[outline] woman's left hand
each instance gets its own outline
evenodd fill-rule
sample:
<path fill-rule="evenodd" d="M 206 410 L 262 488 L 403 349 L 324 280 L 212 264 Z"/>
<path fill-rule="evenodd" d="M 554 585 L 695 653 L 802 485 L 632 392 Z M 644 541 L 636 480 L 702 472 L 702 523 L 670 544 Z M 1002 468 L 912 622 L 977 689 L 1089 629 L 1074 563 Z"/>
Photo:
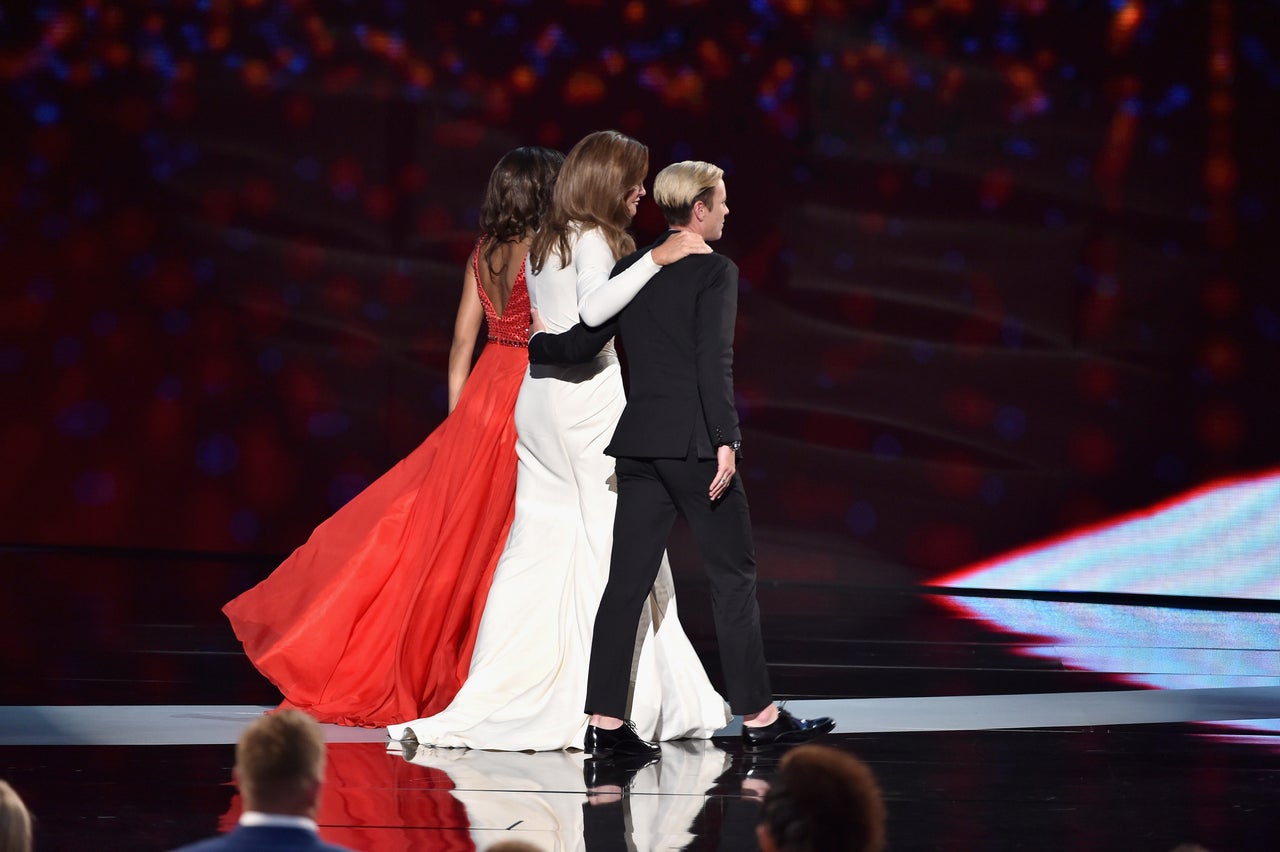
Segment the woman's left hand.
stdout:
<path fill-rule="evenodd" d="M 716 475 L 709 488 L 709 495 L 712 502 L 721 498 L 728 489 L 736 472 L 736 454 L 730 446 L 720 446 L 717 450 L 717 460 L 718 464 Z"/>

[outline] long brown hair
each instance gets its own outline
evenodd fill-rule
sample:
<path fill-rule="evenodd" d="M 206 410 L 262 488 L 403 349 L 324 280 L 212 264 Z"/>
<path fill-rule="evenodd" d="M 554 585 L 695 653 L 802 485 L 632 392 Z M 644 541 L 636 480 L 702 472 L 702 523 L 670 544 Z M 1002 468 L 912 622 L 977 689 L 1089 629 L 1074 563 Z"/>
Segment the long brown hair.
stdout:
<path fill-rule="evenodd" d="M 648 171 L 648 148 L 635 139 L 613 130 L 593 132 L 580 140 L 568 154 L 554 188 L 552 204 L 531 244 L 530 257 L 533 272 L 539 272 L 553 251 L 563 267 L 572 262 L 569 243 L 570 229 L 575 225 L 583 229 L 594 227 L 600 230 L 616 259 L 634 250 L 634 240 L 625 229 L 631 222 L 625 198 L 629 188 L 642 182 Z"/>
<path fill-rule="evenodd" d="M 492 276 L 497 279 L 504 271 L 494 268 L 493 257 L 496 249 L 504 243 L 521 239 L 537 231 L 545 214 L 551 206 L 553 185 L 565 158 L 559 151 L 543 147 L 527 146 L 514 149 L 503 156 L 492 170 L 480 210 L 480 228 L 491 238 L 486 241 L 484 259 Z"/>

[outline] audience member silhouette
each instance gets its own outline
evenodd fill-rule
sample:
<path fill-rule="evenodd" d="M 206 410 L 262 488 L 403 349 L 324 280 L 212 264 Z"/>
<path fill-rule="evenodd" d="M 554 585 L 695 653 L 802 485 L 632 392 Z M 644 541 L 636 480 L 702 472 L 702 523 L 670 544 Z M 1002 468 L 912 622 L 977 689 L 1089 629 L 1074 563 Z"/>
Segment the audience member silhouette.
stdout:
<path fill-rule="evenodd" d="M 236 850 L 307 850 L 314 852 L 351 852 L 347 848 L 322 842 L 315 820 L 325 768 L 325 743 L 320 725 L 301 711 L 287 710 L 259 718 L 247 727 L 237 742 L 233 779 L 239 788 L 245 807 L 237 828 L 227 834 L 182 847 L 179 852 L 229 852 Z"/>
<path fill-rule="evenodd" d="M 32 835 L 32 821 L 29 811 L 20 796 L 7 782 L 0 780 L 0 852 L 30 852 L 33 844 Z"/>
<path fill-rule="evenodd" d="M 762 802 L 757 837 L 762 852 L 879 852 L 885 845 L 885 810 L 878 785 L 870 768 L 853 755 L 827 746 L 803 745 L 793 749 L 784 756 Z"/>

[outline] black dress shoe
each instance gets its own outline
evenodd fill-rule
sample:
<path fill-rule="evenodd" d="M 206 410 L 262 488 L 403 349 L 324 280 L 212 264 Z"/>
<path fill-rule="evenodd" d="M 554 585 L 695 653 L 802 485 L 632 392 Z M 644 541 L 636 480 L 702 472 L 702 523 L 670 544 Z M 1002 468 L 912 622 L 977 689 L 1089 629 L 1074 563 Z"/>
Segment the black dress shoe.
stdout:
<path fill-rule="evenodd" d="M 756 749 L 776 745 L 790 745 L 805 742 L 830 731 L 835 727 L 835 721 L 828 717 L 820 717 L 813 719 L 798 719 L 784 709 L 779 708 L 778 717 L 773 723 L 760 727 L 742 726 L 742 737 L 746 749 Z"/>
<path fill-rule="evenodd" d="M 633 722 L 627 721 L 621 727 L 611 730 L 588 725 L 584 739 L 584 751 L 597 758 L 615 756 L 642 756 L 659 757 L 660 748 L 639 738 Z"/>
<path fill-rule="evenodd" d="M 625 790 L 629 788 L 637 773 L 645 767 L 657 762 L 658 758 L 651 755 L 625 755 L 605 758 L 589 758 L 584 762 L 583 771 L 584 782 L 589 792 L 594 788 L 615 786 Z"/>
<path fill-rule="evenodd" d="M 776 774 L 781 757 L 775 753 L 754 751 L 743 751 L 740 773 L 742 780 L 755 780 L 767 783 L 771 781 Z"/>

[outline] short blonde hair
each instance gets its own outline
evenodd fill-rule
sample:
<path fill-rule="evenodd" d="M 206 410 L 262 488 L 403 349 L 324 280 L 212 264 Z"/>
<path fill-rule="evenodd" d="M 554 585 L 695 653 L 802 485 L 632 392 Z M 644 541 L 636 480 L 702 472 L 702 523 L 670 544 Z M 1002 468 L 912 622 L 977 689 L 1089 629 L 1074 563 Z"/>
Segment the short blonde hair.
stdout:
<path fill-rule="evenodd" d="M 656 204 L 663 212 L 668 225 L 683 225 L 689 222 L 694 205 L 700 200 L 709 205 L 711 195 L 723 177 L 725 171 L 716 165 L 701 161 L 682 161 L 668 166 L 658 173 L 654 182 L 653 197 Z"/>
<path fill-rule="evenodd" d="M 242 732 L 236 747 L 237 778 L 247 809 L 288 814 L 314 785 L 323 781 L 325 764 L 325 744 L 322 730 L 317 722 L 301 711 L 291 709 L 263 716 L 252 723 Z"/>
<path fill-rule="evenodd" d="M 0 779 L 0 849 L 15 852 L 26 852 L 32 848 L 32 827 L 30 813 L 18 793 L 6 782 Z"/>

